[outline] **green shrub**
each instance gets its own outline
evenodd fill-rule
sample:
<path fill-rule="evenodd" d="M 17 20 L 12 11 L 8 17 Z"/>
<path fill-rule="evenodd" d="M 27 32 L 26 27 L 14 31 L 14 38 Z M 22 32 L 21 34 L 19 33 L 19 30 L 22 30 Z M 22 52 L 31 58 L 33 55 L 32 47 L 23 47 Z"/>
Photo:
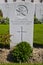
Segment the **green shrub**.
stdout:
<path fill-rule="evenodd" d="M 7 34 L 1 35 L 0 33 L 0 48 L 4 48 L 2 47 L 7 48 L 5 47 L 9 48 L 10 44 L 8 43 L 10 43 L 10 39 L 11 35 Z"/>
<path fill-rule="evenodd" d="M 7 16 L 4 21 L 5 21 L 4 24 L 9 24 L 9 18 Z"/>
<path fill-rule="evenodd" d="M 0 16 L 0 24 L 9 24 L 9 18 L 7 17 L 5 18 Z"/>
<path fill-rule="evenodd" d="M 32 49 L 29 43 L 27 42 L 21 42 L 16 46 L 15 46 L 11 53 L 12 57 L 15 63 L 16 62 L 23 62 L 28 61 L 29 57 L 31 56 L 32 50 Z"/>
<path fill-rule="evenodd" d="M 34 24 L 41 24 L 41 23 L 36 17 L 35 15 L 34 20 Z"/>
<path fill-rule="evenodd" d="M 3 48 L 4 46 L 4 44 L 0 43 L 0 48 Z"/>
<path fill-rule="evenodd" d="M 1 9 L 0 12 L 0 16 L 3 17 L 3 13 Z"/>
<path fill-rule="evenodd" d="M 4 48 L 9 49 L 10 48 L 10 44 L 9 43 L 7 44 L 0 43 L 0 48 Z"/>

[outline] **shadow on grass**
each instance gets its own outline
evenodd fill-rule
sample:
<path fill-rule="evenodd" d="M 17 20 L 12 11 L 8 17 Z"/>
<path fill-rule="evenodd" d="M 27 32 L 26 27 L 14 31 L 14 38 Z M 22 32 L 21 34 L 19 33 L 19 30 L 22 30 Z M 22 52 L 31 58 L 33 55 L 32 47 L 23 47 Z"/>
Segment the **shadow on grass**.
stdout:
<path fill-rule="evenodd" d="M 33 47 L 38 48 L 43 48 L 43 45 L 42 44 L 34 43 L 33 42 Z"/>

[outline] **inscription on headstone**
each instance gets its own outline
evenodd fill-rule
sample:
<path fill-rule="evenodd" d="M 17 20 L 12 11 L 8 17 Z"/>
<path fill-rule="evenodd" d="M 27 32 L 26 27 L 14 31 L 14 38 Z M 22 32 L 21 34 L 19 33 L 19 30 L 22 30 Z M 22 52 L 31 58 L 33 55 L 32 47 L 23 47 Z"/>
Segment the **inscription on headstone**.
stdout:
<path fill-rule="evenodd" d="M 26 31 L 23 31 L 23 27 L 21 25 L 21 31 L 18 31 L 16 32 L 21 33 L 21 41 L 23 41 L 23 33 L 26 33 Z"/>

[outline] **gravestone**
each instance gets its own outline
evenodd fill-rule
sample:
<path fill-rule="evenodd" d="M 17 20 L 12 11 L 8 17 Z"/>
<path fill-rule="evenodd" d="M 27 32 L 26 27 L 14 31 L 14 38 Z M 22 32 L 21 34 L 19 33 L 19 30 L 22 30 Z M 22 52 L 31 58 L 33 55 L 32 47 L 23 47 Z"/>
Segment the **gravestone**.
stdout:
<path fill-rule="evenodd" d="M 31 2 L 31 0 L 24 0 L 27 2 Z"/>
<path fill-rule="evenodd" d="M 12 0 L 7 0 L 7 2 L 12 3 L 14 1 Z"/>
<path fill-rule="evenodd" d="M 7 4 L 5 3 L 0 3 L 0 10 L 2 11 L 4 19 L 5 18 L 8 16 L 7 9 Z"/>
<path fill-rule="evenodd" d="M 33 34 L 34 20 L 34 4 L 29 2 L 15 2 L 13 3 L 9 3 L 8 6 L 8 15 L 10 19 L 10 35 L 12 35 L 11 38 L 10 47 L 13 48 L 11 47 L 15 46 L 20 42 L 24 41 L 29 42 L 32 47 L 33 45 Z"/>
<path fill-rule="evenodd" d="M 37 4 L 36 5 L 36 17 L 40 20 L 42 20 L 43 18 L 43 3 L 39 3 Z"/>
<path fill-rule="evenodd" d="M 5 3 L 5 0 L 0 0 L 0 3 Z"/>

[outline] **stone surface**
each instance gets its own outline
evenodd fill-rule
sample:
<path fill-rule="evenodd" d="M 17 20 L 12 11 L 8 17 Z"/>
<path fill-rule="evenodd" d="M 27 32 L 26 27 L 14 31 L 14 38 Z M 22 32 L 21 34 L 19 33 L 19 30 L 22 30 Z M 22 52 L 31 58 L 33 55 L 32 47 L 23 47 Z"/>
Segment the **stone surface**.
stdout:
<path fill-rule="evenodd" d="M 34 19 L 34 4 L 29 2 L 16 2 L 14 3 L 9 4 L 9 8 L 8 9 L 9 15 L 8 15 L 10 19 L 10 35 L 12 35 L 11 40 L 10 48 L 11 46 L 11 48 L 16 45 L 18 45 L 16 44 L 22 41 L 25 41 L 30 43 L 31 46 L 33 46 L 33 33 Z M 11 10 L 12 8 L 12 12 Z"/>
<path fill-rule="evenodd" d="M 43 3 L 36 3 L 36 17 L 40 20 L 42 20 L 43 18 Z"/>
<path fill-rule="evenodd" d="M 7 18 L 7 13 L 8 15 L 7 10 L 7 4 L 5 3 L 0 3 L 0 10 L 2 11 L 4 19 L 6 16 Z"/>
<path fill-rule="evenodd" d="M 0 3 L 4 3 L 6 1 L 4 0 L 0 0 Z"/>

